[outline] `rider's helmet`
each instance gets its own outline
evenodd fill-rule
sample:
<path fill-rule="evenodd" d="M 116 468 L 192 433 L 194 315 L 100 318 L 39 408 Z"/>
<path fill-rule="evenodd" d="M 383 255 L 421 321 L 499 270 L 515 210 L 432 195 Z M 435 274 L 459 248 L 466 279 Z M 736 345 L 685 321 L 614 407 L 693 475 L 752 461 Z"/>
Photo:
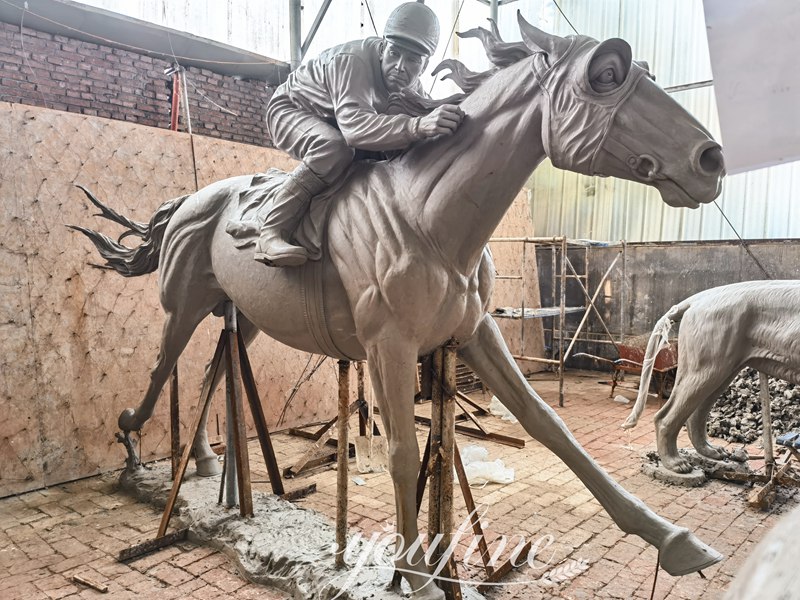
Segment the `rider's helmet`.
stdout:
<path fill-rule="evenodd" d="M 384 38 L 393 43 L 423 55 L 432 56 L 438 44 L 440 31 L 438 19 L 432 10 L 423 3 L 419 2 L 406 2 L 397 7 L 390 15 L 386 23 L 384 31 Z"/>

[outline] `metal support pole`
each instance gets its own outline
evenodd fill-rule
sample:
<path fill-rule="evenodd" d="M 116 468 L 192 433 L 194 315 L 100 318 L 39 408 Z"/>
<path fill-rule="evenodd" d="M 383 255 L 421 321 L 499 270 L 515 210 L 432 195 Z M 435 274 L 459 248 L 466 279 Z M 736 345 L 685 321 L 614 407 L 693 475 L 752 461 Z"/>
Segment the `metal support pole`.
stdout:
<path fill-rule="evenodd" d="M 520 343 L 520 354 L 525 355 L 525 327 L 526 321 L 525 317 L 526 303 L 526 287 L 525 283 L 526 279 L 526 272 L 527 262 L 526 251 L 528 244 L 523 242 L 522 247 L 522 252 L 521 281 L 521 329 L 520 334 L 521 338 Z"/>
<path fill-rule="evenodd" d="M 455 415 L 457 344 L 452 340 L 440 348 L 432 355 L 435 374 L 431 413 L 430 456 L 429 518 L 428 531 L 429 544 L 436 546 L 429 550 L 432 565 L 444 560 L 449 560 L 443 571 L 448 580 L 457 580 L 456 564 L 444 554 L 444 550 L 449 547 L 453 528 L 453 481 L 455 441 Z M 441 581 L 440 586 L 445 593 L 447 600 L 461 600 L 462 592 L 458 581 Z"/>
<path fill-rule="evenodd" d="M 773 444 L 771 418 L 771 401 L 768 384 L 768 375 L 760 370 L 759 372 L 760 396 L 762 407 L 763 441 L 766 472 L 771 475 L 771 470 L 774 465 Z"/>
<path fill-rule="evenodd" d="M 496 24 L 498 20 L 499 4 L 498 0 L 490 0 L 490 17 Z"/>
<path fill-rule="evenodd" d="M 181 78 L 178 68 L 172 73 L 172 82 L 173 82 L 171 103 L 170 128 L 173 131 L 177 131 L 178 127 L 178 121 L 181 101 L 182 97 L 181 84 Z"/>
<path fill-rule="evenodd" d="M 350 362 L 346 360 L 338 360 L 339 370 L 338 423 L 337 446 L 337 504 L 336 527 L 336 539 L 337 549 L 335 557 L 336 568 L 341 568 L 345 567 L 344 556 L 346 547 L 348 500 L 348 471 L 349 451 L 348 428 L 350 413 L 349 397 L 350 393 L 349 382 Z"/>
<path fill-rule="evenodd" d="M 229 301 L 225 305 L 225 341 L 227 432 L 225 467 L 225 505 L 230 508 L 238 503 L 242 517 L 253 516 L 252 492 L 242 396 L 238 339 L 237 309 L 233 303 Z"/>
<path fill-rule="evenodd" d="M 573 336 L 567 349 L 564 353 L 564 361 L 568 358 L 581 331 L 593 309 L 597 313 L 601 324 L 604 328 L 612 344 L 616 345 L 612 335 L 606 327 L 599 312 L 596 307 L 595 303 L 606 281 L 621 255 L 621 251 L 617 255 L 602 277 L 594 293 L 590 298 L 588 295 L 588 279 L 586 288 L 577 280 L 589 302 L 589 306 L 587 306 L 583 316 Z M 574 274 L 574 269 L 571 269 Z"/>
<path fill-rule="evenodd" d="M 290 64 L 292 72 L 300 65 L 302 58 L 302 47 L 301 34 L 302 4 L 301 0 L 289 0 L 290 8 L 289 20 L 290 22 Z"/>
<path fill-rule="evenodd" d="M 306 39 L 301 46 L 301 54 L 300 59 L 302 59 L 306 54 L 331 4 L 332 0 L 324 0 L 324 1 L 313 23 Z"/>
<path fill-rule="evenodd" d="M 566 315 L 566 281 L 567 259 L 567 240 L 565 236 L 561 241 L 561 255 L 560 266 L 561 270 L 560 281 L 560 305 L 559 328 L 559 338 L 558 342 L 559 354 L 559 407 L 564 407 L 564 350 L 563 346 Z"/>

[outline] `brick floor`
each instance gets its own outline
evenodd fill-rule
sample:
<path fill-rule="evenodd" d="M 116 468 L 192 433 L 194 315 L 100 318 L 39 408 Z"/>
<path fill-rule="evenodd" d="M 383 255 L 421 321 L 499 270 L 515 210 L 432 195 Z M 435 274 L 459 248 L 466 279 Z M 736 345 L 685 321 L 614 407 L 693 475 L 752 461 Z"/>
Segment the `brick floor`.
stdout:
<path fill-rule="evenodd" d="M 218 552 L 185 542 L 124 565 L 114 559 L 122 548 L 154 537 L 161 516 L 155 509 L 139 504 L 117 491 L 115 473 L 0 500 L 0 599 L 101 598 L 100 593 L 71 580 L 77 574 L 109 586 L 104 598 L 285 599 L 287 594 L 244 581 L 228 558 Z M 491 485 L 472 489 L 476 502 L 488 508 L 483 520 L 490 553 L 497 551 L 504 536 L 510 541 L 501 555 L 506 558 L 521 538 L 539 544 L 535 562 L 514 572 L 488 594 L 490 599 L 589 598 L 650 598 L 657 552 L 637 537 L 624 535 L 566 466 L 519 427 L 492 417 L 481 419 L 490 430 L 528 440 L 524 451 L 457 435 L 459 446 L 477 442 L 516 471 L 516 482 L 506 486 Z M 746 507 L 744 487 L 712 481 L 697 489 L 667 487 L 639 473 L 640 456 L 654 447 L 652 415 L 656 408 L 652 401 L 638 428 L 628 432 L 619 428 L 629 409 L 608 399 L 608 387 L 599 384 L 602 374 L 572 373 L 566 381 L 566 407 L 556 409 L 588 452 L 616 479 L 662 515 L 693 530 L 729 558 L 705 572 L 706 580 L 697 575 L 675 578 L 660 571 L 654 597 L 684 599 L 717 597 L 725 589 L 753 547 L 786 509 L 797 504 L 793 494 L 784 491 L 772 511 L 757 512 Z M 360 531 L 367 537 L 394 522 L 394 500 L 391 482 L 387 474 L 362 475 L 365 485 L 350 484 L 350 533 Z M 286 482 L 289 489 L 314 481 L 319 491 L 300 502 L 333 518 L 335 514 L 336 473 L 329 468 Z M 281 467 L 293 464 L 311 442 L 279 433 L 273 437 Z M 250 442 L 255 489 L 270 491 L 257 442 Z M 544 374 L 532 384 L 550 405 L 556 406 L 557 384 Z M 461 568 L 461 578 L 481 578 L 476 551 L 468 568 Z M 556 567 L 560 568 L 562 583 L 530 583 Z M 456 524 L 466 518 L 466 508 L 459 492 L 455 491 Z M 466 536 L 456 556 L 462 557 L 472 537 Z M 420 446 L 425 443 L 426 429 L 420 426 L 417 430 Z M 421 523 L 426 518 L 427 502 L 423 503 Z M 589 568 L 582 572 L 578 561 L 586 561 Z M 684 433 L 679 444 L 689 446 Z"/>

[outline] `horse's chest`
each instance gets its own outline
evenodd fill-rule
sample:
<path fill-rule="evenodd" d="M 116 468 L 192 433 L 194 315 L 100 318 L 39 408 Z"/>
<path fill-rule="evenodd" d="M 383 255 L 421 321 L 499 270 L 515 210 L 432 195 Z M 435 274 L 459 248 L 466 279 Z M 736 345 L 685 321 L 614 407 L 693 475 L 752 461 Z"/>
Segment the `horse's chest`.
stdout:
<path fill-rule="evenodd" d="M 394 315 L 406 330 L 416 331 L 418 338 L 465 337 L 472 332 L 482 313 L 480 300 L 474 279 L 451 271 L 430 261 L 409 259 L 399 261 L 385 272 L 380 284 L 382 296 Z"/>

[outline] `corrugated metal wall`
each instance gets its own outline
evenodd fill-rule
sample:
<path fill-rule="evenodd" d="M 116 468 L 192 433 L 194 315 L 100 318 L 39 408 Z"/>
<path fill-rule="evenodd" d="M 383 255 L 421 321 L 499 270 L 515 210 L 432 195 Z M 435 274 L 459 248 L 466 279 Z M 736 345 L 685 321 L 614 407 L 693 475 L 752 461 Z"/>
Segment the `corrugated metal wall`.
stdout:
<path fill-rule="evenodd" d="M 736 235 L 723 218 L 723 211 L 741 236 L 747 238 L 775 238 L 800 237 L 800 217 L 792 204 L 800 182 L 800 162 L 727 177 L 718 205 L 705 205 L 696 210 L 672 208 L 663 203 L 655 190 L 640 184 L 613 179 L 592 178 L 556 170 L 546 161 L 531 178 L 532 198 L 532 215 L 536 235 L 557 235 L 604 240 L 657 241 L 733 239 Z M 579 32 L 598 38 L 621 37 L 631 44 L 636 59 L 647 60 L 660 85 L 666 87 L 688 84 L 712 79 L 701 0 L 561 0 L 560 7 Z M 673 93 L 674 98 L 699 119 L 719 141 L 720 133 L 713 86 Z M 563 35 L 572 32 L 564 18 L 556 12 L 554 31 Z"/>
<path fill-rule="evenodd" d="M 694 211 L 667 207 L 654 190 L 643 185 L 612 179 L 592 178 L 556 170 L 546 161 L 531 178 L 533 223 L 536 235 L 557 235 L 604 240 L 653 241 L 730 239 L 736 237 L 716 205 L 706 205 Z M 559 0 L 560 8 L 579 32 L 598 38 L 621 37 L 631 43 L 635 58 L 648 61 L 660 85 L 668 87 L 712 79 L 701 0 Z M 87 3 L 226 43 L 278 59 L 289 60 L 289 0 L 83 0 Z M 793 194 L 800 183 L 800 162 L 728 177 L 718 204 L 740 234 L 747 238 L 773 238 L 800 237 L 800 219 L 792 209 Z M 446 44 L 458 14 L 457 31 L 485 24 L 490 10 L 476 0 L 427 0 L 441 20 L 442 39 L 432 65 L 445 56 L 457 56 L 475 71 L 489 67 L 478 41 L 453 39 Z M 364 0 L 334 0 L 321 28 L 309 50 L 309 57 L 334 44 L 375 34 Z M 515 12 L 520 9 L 529 21 L 548 31 L 568 36 L 573 31 L 552 0 L 521 0 L 500 8 L 499 26 L 506 40 L 519 39 Z M 719 139 L 719 128 L 712 86 L 675 93 L 674 97 L 692 113 Z M 399 0 L 368 0 L 378 32 Z M 324 0 L 304 0 L 303 29 L 304 37 Z M 425 75 L 423 81 L 436 97 L 456 92 L 451 82 L 435 82 Z"/>

